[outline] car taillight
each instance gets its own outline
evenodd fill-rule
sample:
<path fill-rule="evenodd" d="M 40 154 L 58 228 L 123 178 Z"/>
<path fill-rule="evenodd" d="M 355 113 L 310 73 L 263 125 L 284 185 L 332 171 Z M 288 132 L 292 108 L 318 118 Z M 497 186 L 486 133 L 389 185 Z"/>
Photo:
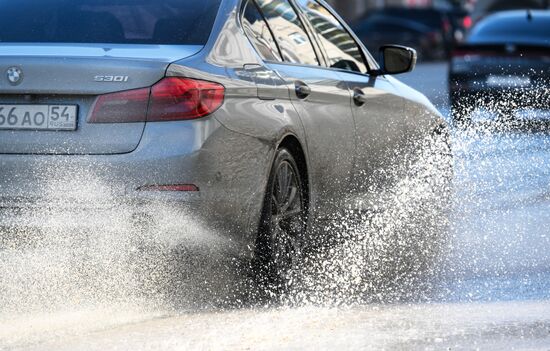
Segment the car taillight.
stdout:
<path fill-rule="evenodd" d="M 93 107 L 92 112 L 87 123 L 119 123 L 142 122 L 146 120 L 150 93 L 150 88 L 145 88 L 102 95 L 98 97 Z"/>
<path fill-rule="evenodd" d="M 472 27 L 473 23 L 473 21 L 471 17 L 469 16 L 467 16 L 463 18 L 463 27 L 466 29 L 468 29 Z"/>
<path fill-rule="evenodd" d="M 224 87 L 219 84 L 210 82 L 190 79 L 172 77 L 164 79 L 152 87 L 149 111 L 147 121 L 164 121 L 185 120 L 194 119 L 206 116 L 214 112 L 223 104 L 225 92 Z"/>
<path fill-rule="evenodd" d="M 169 77 L 161 80 L 150 88 L 132 90 L 103 95 L 98 98 L 87 123 L 111 123 L 146 122 L 189 120 L 204 117 L 216 111 L 224 103 L 225 90 L 222 85 L 211 82 L 178 77 Z"/>

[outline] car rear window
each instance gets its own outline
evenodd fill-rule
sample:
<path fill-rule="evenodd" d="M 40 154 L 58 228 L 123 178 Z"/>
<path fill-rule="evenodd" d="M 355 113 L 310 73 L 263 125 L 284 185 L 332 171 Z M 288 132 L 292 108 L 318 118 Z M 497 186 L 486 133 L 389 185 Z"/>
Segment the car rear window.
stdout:
<path fill-rule="evenodd" d="M 205 44 L 210 34 L 221 0 L 54 0 L 0 0 L 0 42 L 39 43 L 91 43 L 201 45 Z"/>

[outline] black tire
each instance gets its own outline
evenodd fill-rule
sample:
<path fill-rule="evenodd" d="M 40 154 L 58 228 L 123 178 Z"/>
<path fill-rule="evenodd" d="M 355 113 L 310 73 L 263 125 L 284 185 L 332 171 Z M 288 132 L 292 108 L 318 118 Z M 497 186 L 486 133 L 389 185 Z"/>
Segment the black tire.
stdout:
<path fill-rule="evenodd" d="M 297 266 L 303 250 L 306 236 L 308 211 L 307 202 L 307 192 L 304 186 L 299 168 L 293 156 L 289 150 L 282 148 L 277 151 L 267 185 L 259 228 L 256 250 L 255 269 L 256 275 L 262 285 L 268 286 L 272 290 L 280 292 L 285 289 L 286 281 L 289 275 Z"/>

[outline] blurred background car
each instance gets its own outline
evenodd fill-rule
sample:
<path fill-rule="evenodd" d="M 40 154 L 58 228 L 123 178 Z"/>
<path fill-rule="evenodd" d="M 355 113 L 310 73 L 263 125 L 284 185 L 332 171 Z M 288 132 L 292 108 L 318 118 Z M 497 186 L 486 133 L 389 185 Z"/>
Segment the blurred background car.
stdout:
<path fill-rule="evenodd" d="M 430 25 L 411 19 L 404 13 L 405 9 L 392 9 L 392 11 L 388 10 L 383 10 L 369 16 L 358 24 L 355 28 L 355 32 L 367 47 L 371 53 L 376 54 L 380 46 L 390 43 L 396 43 L 416 49 L 419 59 L 430 60 L 440 60 L 445 59 L 448 50 L 447 43 L 444 32 L 432 24 Z M 425 11 L 413 11 L 411 12 L 420 13 Z M 439 21 L 435 15 L 434 22 Z"/>
<path fill-rule="evenodd" d="M 375 42 L 385 44 L 390 42 L 413 46 L 417 50 L 421 59 L 432 60 L 448 59 L 455 46 L 463 43 L 473 26 L 489 15 L 502 11 L 518 9 L 550 9 L 550 0 L 328 0 L 356 30 L 367 47 L 372 48 L 376 47 Z M 445 55 L 441 55 L 441 50 L 445 50 Z"/>
<path fill-rule="evenodd" d="M 428 1 L 377 1 L 374 5 L 363 10 L 353 21 L 355 30 L 368 48 L 376 48 L 387 43 L 394 42 L 413 47 L 417 50 L 420 59 L 429 60 L 442 60 L 447 59 L 455 44 L 461 42 L 465 37 L 467 31 L 472 25 L 469 8 L 461 1 L 436 0 Z"/>
<path fill-rule="evenodd" d="M 475 26 L 464 44 L 456 48 L 452 55 L 449 72 L 449 87 L 453 118 L 458 124 L 470 122 L 470 113 L 481 105 L 492 108 L 504 118 L 510 118 L 519 107 L 550 108 L 550 11 L 538 10 L 516 10 L 496 13 L 484 19 Z"/>

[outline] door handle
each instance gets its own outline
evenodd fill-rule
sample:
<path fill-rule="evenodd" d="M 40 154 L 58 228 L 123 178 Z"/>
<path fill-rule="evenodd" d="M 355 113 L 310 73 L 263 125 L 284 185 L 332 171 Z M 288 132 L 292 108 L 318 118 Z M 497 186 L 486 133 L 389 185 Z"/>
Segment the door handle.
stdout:
<path fill-rule="evenodd" d="M 361 106 L 365 105 L 368 101 L 368 99 L 364 92 L 362 90 L 358 89 L 354 89 L 354 94 L 353 98 L 355 103 L 357 106 Z"/>
<path fill-rule="evenodd" d="M 312 91 L 310 87 L 305 83 L 300 81 L 297 81 L 295 84 L 295 88 L 296 96 L 300 99 L 304 99 L 311 95 Z"/>

